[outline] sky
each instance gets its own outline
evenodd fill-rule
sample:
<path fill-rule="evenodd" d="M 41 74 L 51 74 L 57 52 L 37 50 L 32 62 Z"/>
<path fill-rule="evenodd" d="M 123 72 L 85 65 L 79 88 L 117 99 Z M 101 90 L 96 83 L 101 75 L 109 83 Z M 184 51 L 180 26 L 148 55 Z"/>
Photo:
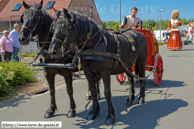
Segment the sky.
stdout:
<path fill-rule="evenodd" d="M 139 10 L 137 16 L 143 20 L 147 20 L 151 19 L 159 21 L 158 20 L 160 19 L 160 15 L 161 15 L 161 19 L 166 20 L 171 18 L 171 11 L 175 9 L 180 11 L 180 18 L 193 19 L 194 19 L 194 0 L 121 0 L 121 6 L 122 10 L 121 17 L 122 21 L 125 15 L 130 15 L 131 9 L 133 6 L 138 7 Z M 95 1 L 98 12 L 102 21 L 118 21 L 119 19 L 119 0 L 93 0 Z M 160 13 L 158 12 L 162 9 L 164 9 L 164 11 Z"/>

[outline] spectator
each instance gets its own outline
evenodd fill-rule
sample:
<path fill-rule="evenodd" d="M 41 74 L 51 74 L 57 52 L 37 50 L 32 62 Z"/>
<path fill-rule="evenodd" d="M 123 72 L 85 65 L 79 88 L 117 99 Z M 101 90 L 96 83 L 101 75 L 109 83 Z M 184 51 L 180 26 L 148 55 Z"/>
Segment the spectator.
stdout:
<path fill-rule="evenodd" d="M 13 51 L 11 60 L 13 61 L 14 60 L 19 61 L 19 57 L 18 54 L 20 46 L 19 39 L 18 38 L 18 34 L 20 29 L 19 24 L 14 24 L 14 30 L 11 31 L 9 35 L 9 37 L 13 44 Z"/>
<path fill-rule="evenodd" d="M 123 21 L 121 25 L 121 27 L 125 27 L 125 25 L 130 27 L 126 27 L 128 28 L 133 28 L 131 29 L 137 28 L 141 29 L 142 28 L 141 25 L 142 27 L 142 22 L 140 18 L 136 17 L 136 15 L 138 12 L 138 8 L 134 7 L 131 9 L 131 15 L 125 16 Z"/>
<path fill-rule="evenodd" d="M 8 37 L 9 33 L 8 30 L 4 30 L 3 32 L 3 36 L 0 40 L 1 51 L 2 57 L 2 61 L 10 61 L 11 59 L 12 54 L 13 50 L 13 45 L 11 41 Z"/>

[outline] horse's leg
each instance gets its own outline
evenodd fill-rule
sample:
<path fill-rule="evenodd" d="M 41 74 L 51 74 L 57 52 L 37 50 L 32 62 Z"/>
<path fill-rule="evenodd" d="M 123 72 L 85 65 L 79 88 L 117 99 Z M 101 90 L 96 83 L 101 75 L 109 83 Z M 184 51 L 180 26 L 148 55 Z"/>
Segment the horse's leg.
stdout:
<path fill-rule="evenodd" d="M 99 88 L 100 84 L 100 77 L 97 76 L 96 78 L 96 82 L 95 86 L 96 84 L 97 94 L 97 99 L 100 100 L 100 86 Z"/>
<path fill-rule="evenodd" d="M 91 91 L 88 83 L 88 93 L 86 95 L 86 100 L 92 100 Z"/>
<path fill-rule="evenodd" d="M 135 95 L 134 84 L 134 78 L 130 76 L 128 76 L 129 84 L 129 98 L 127 99 L 126 106 L 132 106 L 133 104 L 134 98 L 135 100 L 135 96 L 134 93 Z"/>
<path fill-rule="evenodd" d="M 97 119 L 95 118 L 99 115 L 100 109 L 100 107 L 97 99 L 97 95 L 95 83 L 95 77 L 94 77 L 89 74 L 88 75 L 85 71 L 85 75 L 88 81 L 89 86 L 91 90 L 92 99 L 93 101 L 93 105 L 92 109 L 89 113 L 88 117 L 87 118 L 88 120 L 92 120 Z"/>
<path fill-rule="evenodd" d="M 100 77 L 96 77 L 95 80 L 95 84 L 97 92 L 97 99 L 100 100 L 100 91 L 99 87 L 100 83 Z M 86 95 L 86 100 L 92 100 L 91 91 L 89 85 L 88 86 L 88 93 Z"/>
<path fill-rule="evenodd" d="M 110 83 L 111 80 L 110 79 L 110 74 L 103 74 L 102 77 L 104 85 L 104 94 L 107 101 L 108 107 L 108 114 L 105 121 L 106 125 L 110 125 L 114 124 L 115 120 L 114 108 L 113 107 L 111 100 L 111 90 L 110 86 L 111 88 Z"/>
<path fill-rule="evenodd" d="M 64 69 L 66 70 L 61 71 L 61 75 L 64 77 L 66 84 L 66 88 L 70 101 L 70 108 L 67 115 L 68 118 L 71 118 L 76 116 L 76 110 L 75 112 L 76 107 L 75 102 L 73 96 L 73 91 L 72 80 L 73 82 L 72 75 L 72 71 L 68 69 Z"/>
<path fill-rule="evenodd" d="M 140 80 L 140 95 L 138 103 L 141 104 L 143 104 L 145 101 L 145 80 Z M 139 77 L 145 78 L 145 65 L 141 64 L 138 65 L 139 73 Z"/>
<path fill-rule="evenodd" d="M 50 106 L 48 110 L 46 112 L 44 116 L 44 118 L 49 118 L 53 116 L 55 112 L 55 111 L 57 108 L 55 98 L 55 89 L 54 85 L 55 81 L 55 73 L 51 73 L 53 72 L 48 70 L 51 70 L 47 68 L 44 69 L 44 74 L 49 86 L 50 96 Z"/>

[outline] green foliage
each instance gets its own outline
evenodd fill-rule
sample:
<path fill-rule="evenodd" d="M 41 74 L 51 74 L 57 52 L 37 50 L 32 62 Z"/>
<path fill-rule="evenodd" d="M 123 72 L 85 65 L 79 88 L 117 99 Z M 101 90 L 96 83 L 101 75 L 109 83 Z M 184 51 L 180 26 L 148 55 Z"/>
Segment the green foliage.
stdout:
<path fill-rule="evenodd" d="M 30 54 L 27 52 L 23 53 L 21 53 L 21 56 L 26 57 L 35 57 L 36 55 L 36 53 L 32 53 Z"/>
<path fill-rule="evenodd" d="M 37 72 L 35 69 L 30 68 L 28 64 L 21 63 L 15 62 L 12 62 L 8 63 L 0 63 L 0 99 L 4 98 L 6 96 L 11 96 L 14 92 L 14 87 L 18 85 L 22 85 L 22 84 L 35 82 L 36 79 L 35 76 Z"/>
<path fill-rule="evenodd" d="M 160 21 L 150 20 L 146 20 L 148 21 L 143 20 L 143 26 L 147 26 L 152 27 L 153 30 L 160 30 Z M 119 24 L 119 22 L 111 21 L 107 21 L 109 22 L 102 22 L 102 24 L 103 28 L 108 29 L 118 30 Z M 169 20 L 161 20 L 161 30 L 166 30 L 168 28 Z M 185 19 L 181 19 L 182 23 L 182 25 L 187 25 L 189 23 L 194 21 L 194 19 L 188 19 L 190 20 Z"/>
<path fill-rule="evenodd" d="M 188 20 L 184 18 L 185 19 L 181 19 L 183 25 L 186 25 L 190 23 L 190 22 L 194 22 L 194 19 L 190 19 Z"/>
<path fill-rule="evenodd" d="M 119 22 L 111 21 L 107 22 L 102 22 L 102 25 L 104 29 L 111 29 L 117 31 L 118 31 L 119 27 Z"/>
<path fill-rule="evenodd" d="M 164 45 L 164 42 L 159 41 L 158 44 L 159 46 Z"/>

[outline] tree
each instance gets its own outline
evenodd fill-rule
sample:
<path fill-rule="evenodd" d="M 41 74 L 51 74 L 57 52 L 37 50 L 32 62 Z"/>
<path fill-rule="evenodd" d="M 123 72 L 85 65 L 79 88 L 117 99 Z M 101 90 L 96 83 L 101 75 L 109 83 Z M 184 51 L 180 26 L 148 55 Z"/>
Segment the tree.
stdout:
<path fill-rule="evenodd" d="M 143 21 L 143 26 L 147 26 L 152 27 L 153 30 L 159 30 L 160 28 L 160 21 L 150 20 L 143 20 L 142 23 Z M 102 24 L 103 28 L 116 30 L 117 31 L 119 27 L 119 22 L 113 21 L 104 22 L 103 20 Z M 161 30 L 166 30 L 168 26 L 169 20 L 161 20 Z M 194 22 L 194 19 L 187 19 L 183 18 L 185 19 L 181 19 L 182 23 L 182 25 L 186 25 L 190 23 L 190 22 Z"/>

